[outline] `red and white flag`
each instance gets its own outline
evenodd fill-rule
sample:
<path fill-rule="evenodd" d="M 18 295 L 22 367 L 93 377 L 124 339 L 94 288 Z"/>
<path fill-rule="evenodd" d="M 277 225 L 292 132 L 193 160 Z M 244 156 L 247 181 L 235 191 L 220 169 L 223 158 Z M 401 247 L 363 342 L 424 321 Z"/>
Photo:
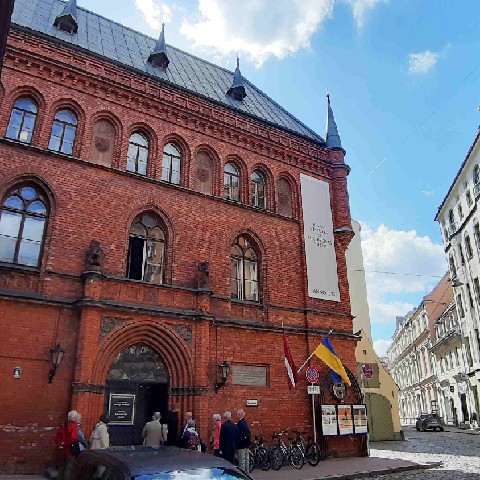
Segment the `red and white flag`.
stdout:
<path fill-rule="evenodd" d="M 294 363 L 288 344 L 286 337 L 284 332 L 283 336 L 284 338 L 284 350 L 285 366 L 287 370 L 288 380 L 290 390 L 295 387 L 298 380 L 297 373 L 297 369 Z"/>

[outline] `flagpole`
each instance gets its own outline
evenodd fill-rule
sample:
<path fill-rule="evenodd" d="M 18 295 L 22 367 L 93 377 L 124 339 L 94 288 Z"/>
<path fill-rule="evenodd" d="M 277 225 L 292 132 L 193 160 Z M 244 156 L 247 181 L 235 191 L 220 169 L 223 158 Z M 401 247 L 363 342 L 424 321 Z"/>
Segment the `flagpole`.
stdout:
<path fill-rule="evenodd" d="M 314 355 L 314 353 L 312 353 L 297 371 L 297 373 L 301 373 L 300 372 L 306 365 Z M 330 330 L 327 335 L 327 336 L 331 334 L 333 331 L 333 329 L 330 329 Z M 282 329 L 283 327 L 283 321 L 282 323 Z"/>

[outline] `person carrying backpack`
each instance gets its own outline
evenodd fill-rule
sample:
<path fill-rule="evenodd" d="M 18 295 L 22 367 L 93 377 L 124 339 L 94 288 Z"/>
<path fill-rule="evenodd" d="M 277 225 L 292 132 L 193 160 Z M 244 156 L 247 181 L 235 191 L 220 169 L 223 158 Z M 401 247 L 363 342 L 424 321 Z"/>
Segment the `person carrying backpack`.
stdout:
<path fill-rule="evenodd" d="M 73 410 L 68 413 L 67 422 L 58 427 L 56 434 L 55 443 L 57 448 L 58 480 L 69 480 L 78 449 L 79 440 L 78 421 L 79 415 L 77 411 Z"/>
<path fill-rule="evenodd" d="M 201 449 L 201 442 L 195 427 L 196 425 L 194 420 L 188 420 L 180 442 L 181 448 L 200 451 Z"/>

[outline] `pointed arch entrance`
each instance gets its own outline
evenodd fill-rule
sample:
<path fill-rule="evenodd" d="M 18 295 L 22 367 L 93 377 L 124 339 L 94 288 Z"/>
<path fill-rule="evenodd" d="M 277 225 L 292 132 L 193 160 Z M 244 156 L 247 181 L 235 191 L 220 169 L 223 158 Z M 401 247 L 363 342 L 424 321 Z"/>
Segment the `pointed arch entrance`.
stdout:
<path fill-rule="evenodd" d="M 117 355 L 108 372 L 106 384 L 105 409 L 109 414 L 111 419 L 110 430 L 111 445 L 133 445 L 142 443 L 142 429 L 146 422 L 150 421 L 154 412 L 161 412 L 162 418 L 166 419 L 168 408 L 169 382 L 168 373 L 162 358 L 153 348 L 144 343 L 138 343 L 125 349 Z"/>
<path fill-rule="evenodd" d="M 150 420 L 154 412 L 160 411 L 165 419 L 169 408 L 169 401 L 178 405 L 183 412 L 192 408 L 192 396 L 183 396 L 193 385 L 192 365 L 189 349 L 181 337 L 167 325 L 150 320 L 127 322 L 106 336 L 97 355 L 97 360 L 93 367 L 92 376 L 95 382 L 105 385 L 105 393 L 102 411 L 110 412 L 111 420 L 111 445 L 133 445 L 142 443 L 141 432 L 145 423 Z M 175 397 L 171 399 L 172 390 Z"/>

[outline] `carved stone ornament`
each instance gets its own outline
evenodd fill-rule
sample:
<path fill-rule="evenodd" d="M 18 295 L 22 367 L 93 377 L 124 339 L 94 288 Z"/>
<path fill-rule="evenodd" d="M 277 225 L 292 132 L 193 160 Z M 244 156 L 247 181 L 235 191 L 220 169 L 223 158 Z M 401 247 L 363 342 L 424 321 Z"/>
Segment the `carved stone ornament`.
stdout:
<path fill-rule="evenodd" d="M 344 400 L 346 396 L 346 385 L 342 383 L 334 383 L 333 386 L 333 394 L 336 399 L 340 401 Z"/>
<path fill-rule="evenodd" d="M 176 332 L 177 332 L 180 337 L 186 342 L 190 344 L 192 341 L 192 327 L 187 325 L 175 325 L 171 328 Z"/>
<path fill-rule="evenodd" d="M 102 317 L 101 319 L 100 332 L 100 339 L 102 339 L 107 335 L 113 330 L 126 322 L 128 319 L 116 317 Z"/>
<path fill-rule="evenodd" d="M 99 242 L 95 240 L 92 240 L 88 249 L 86 253 L 86 258 L 85 265 L 87 270 L 101 271 L 104 261 L 105 255 L 101 247 Z"/>

